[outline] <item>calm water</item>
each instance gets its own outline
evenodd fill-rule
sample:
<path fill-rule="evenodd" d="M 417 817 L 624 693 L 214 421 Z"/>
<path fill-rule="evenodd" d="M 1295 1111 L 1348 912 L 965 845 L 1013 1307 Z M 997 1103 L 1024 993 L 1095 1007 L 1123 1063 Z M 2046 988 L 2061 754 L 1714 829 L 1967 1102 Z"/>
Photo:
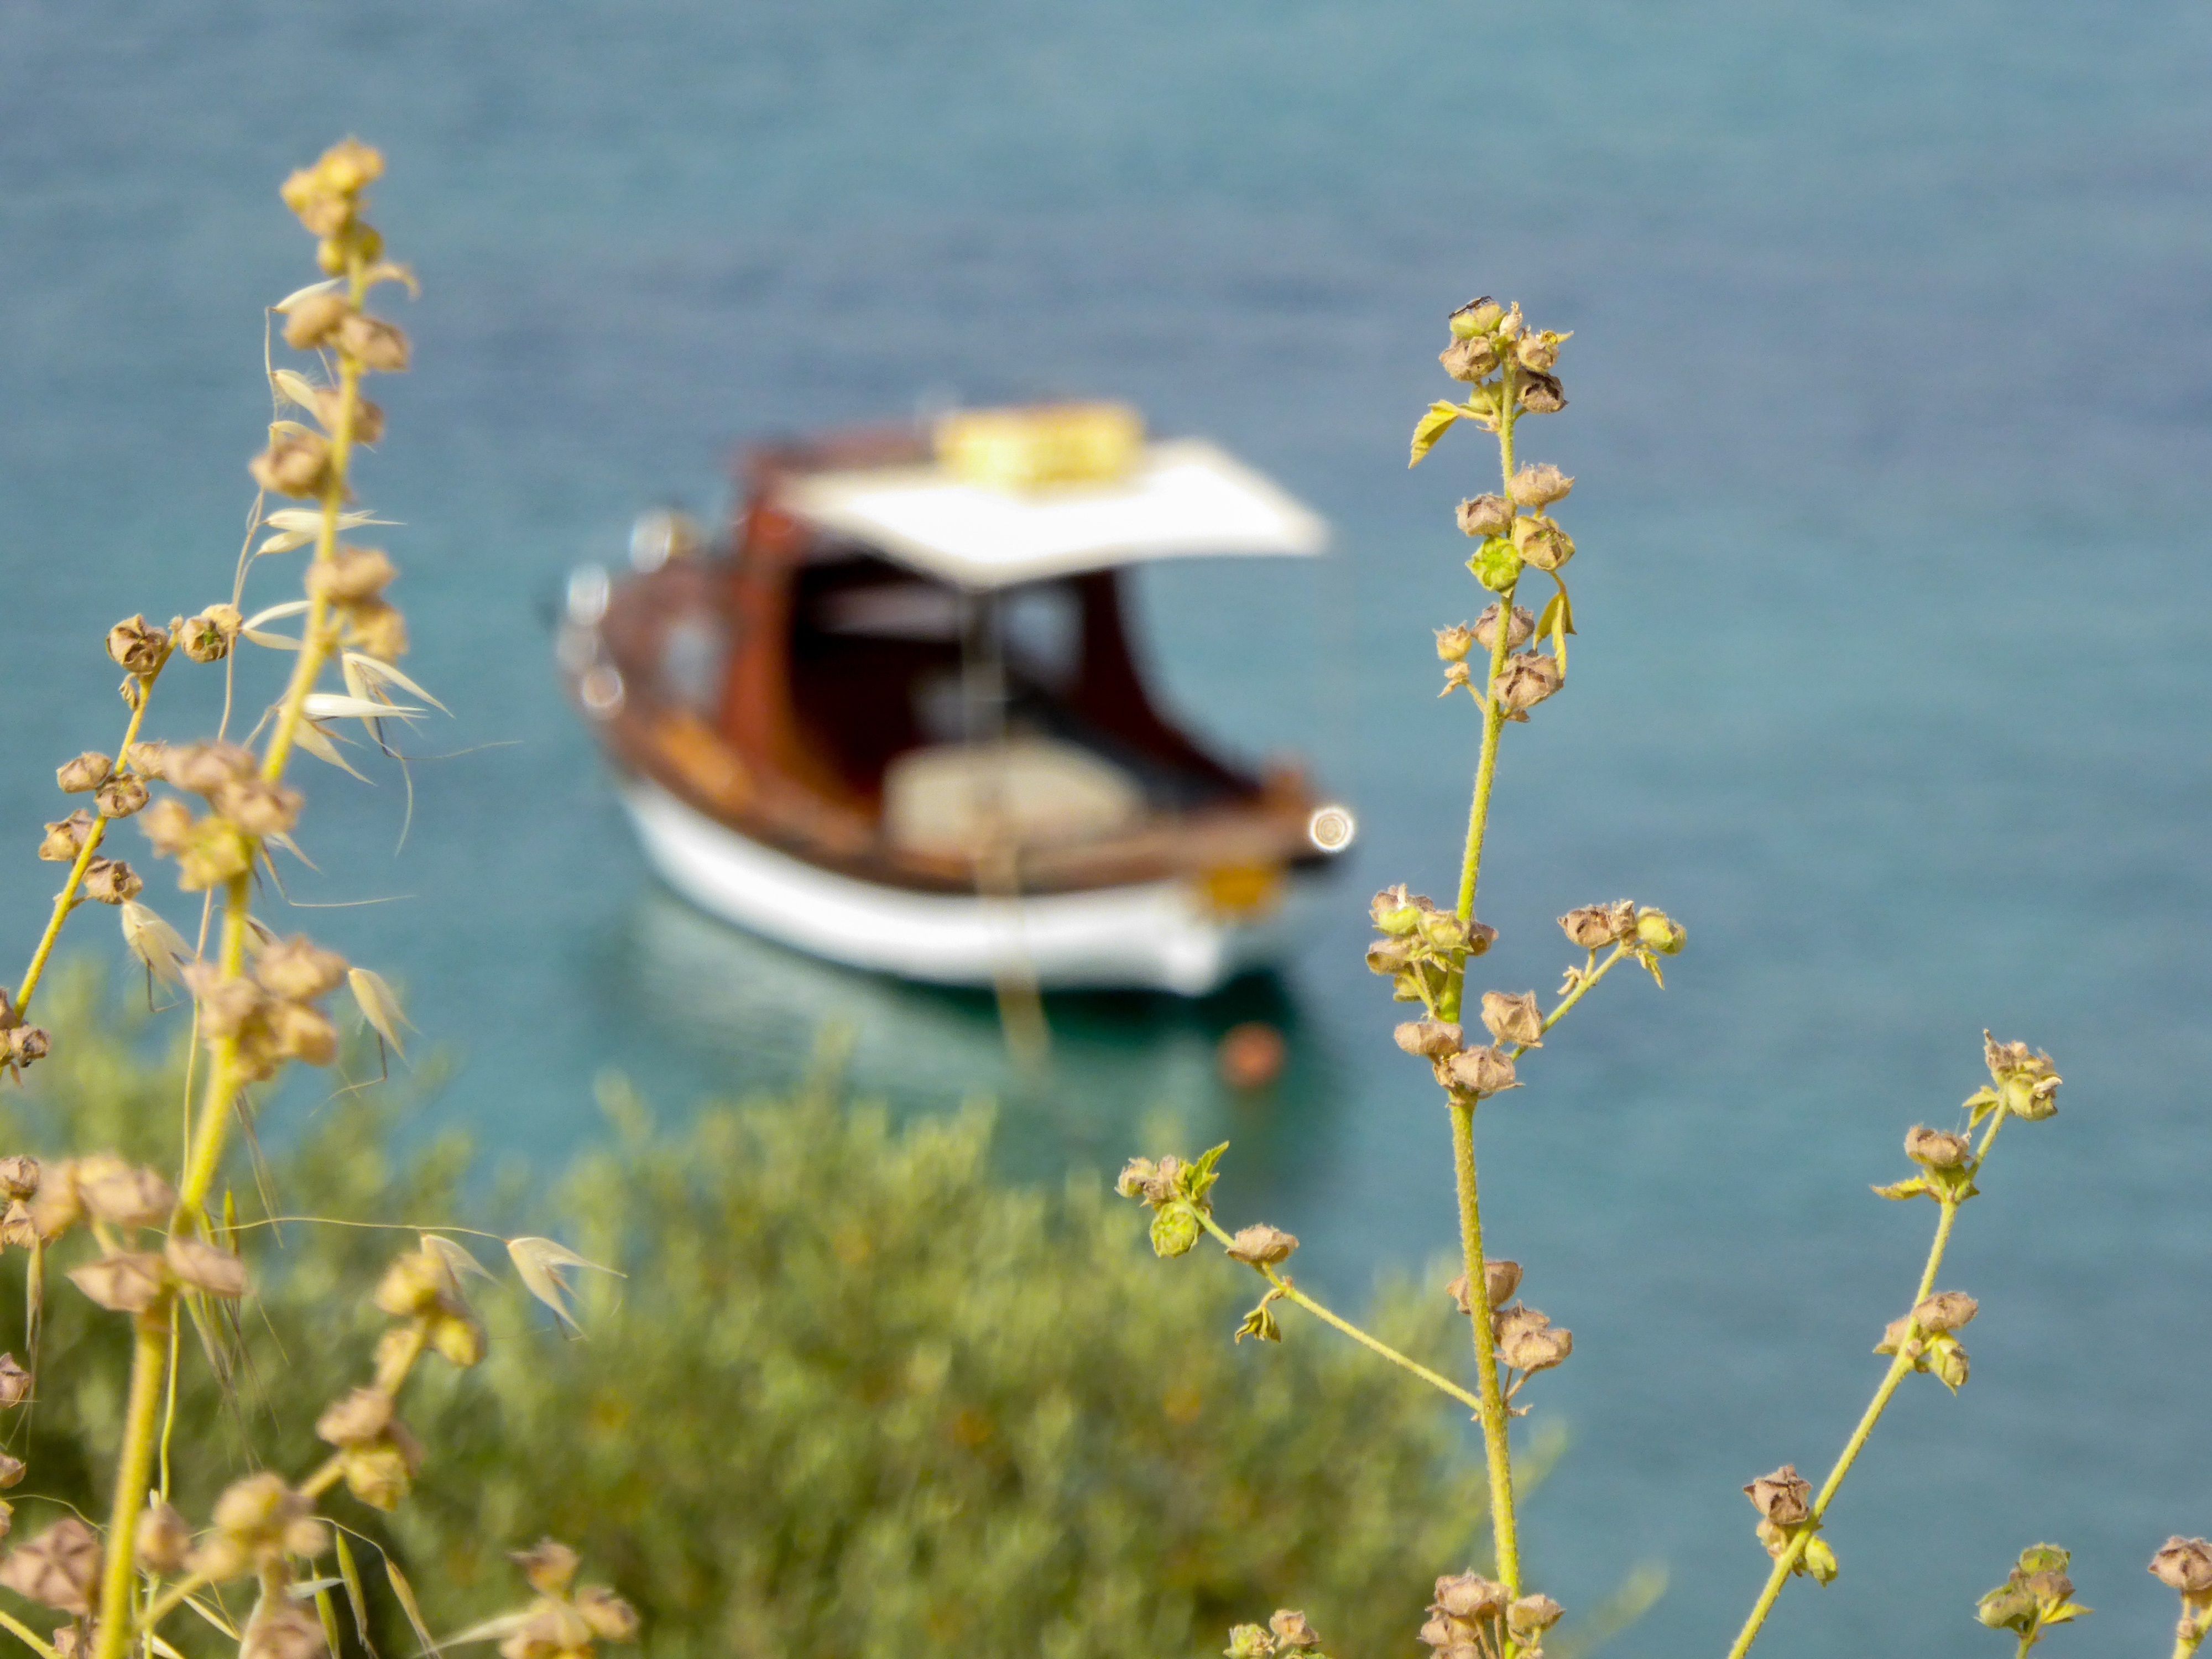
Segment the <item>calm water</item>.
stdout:
<path fill-rule="evenodd" d="M 2072 1544 L 2098 1649 L 2154 1651 L 2172 1608 L 2141 1564 L 2167 1531 L 2211 1532 L 2206 1087 L 2206 754 L 2212 20 L 2171 0 L 2120 9 L 1938 0 L 1912 5 L 1126 3 L 1110 8 L 526 4 L 153 9 L 87 4 L 0 4 L 0 776 L 28 781 L 118 725 L 100 634 L 118 607 L 192 610 L 225 584 L 261 415 L 258 306 L 301 282 L 302 240 L 272 198 L 282 172 L 352 128 L 392 156 L 380 217 L 428 285 L 369 496 L 394 518 L 421 673 L 459 716 L 421 737 L 407 848 L 398 781 L 381 781 L 356 832 L 319 820 L 301 898 L 404 900 L 313 918 L 337 943 L 406 981 L 424 1036 L 463 1060 L 439 1111 L 502 1148 L 548 1158 L 594 1133 L 593 1073 L 622 1066 L 667 1106 L 788 1078 L 831 1014 L 857 1024 L 857 1074 L 920 1109 L 996 1091 L 1019 1166 L 1117 1163 L 1155 1109 L 1234 1138 L 1224 1210 L 1300 1231 L 1308 1279 L 1355 1299 L 1377 1264 L 1421 1264 L 1452 1237 L 1434 1093 L 1387 1045 L 1392 1010 L 1359 967 L 1361 896 L 1390 878 L 1445 888 L 1470 758 L 1468 711 L 1435 702 L 1427 629 L 1474 609 L 1446 508 L 1487 465 L 1473 444 L 1403 469 L 1449 305 L 1491 288 L 1572 329 L 1569 414 L 1535 430 L 1532 453 L 1576 471 L 1577 685 L 1511 741 L 1485 913 L 1505 929 L 1490 983 L 1549 986 L 1563 956 L 1550 916 L 1626 891 L 1683 916 L 1693 939 L 1668 986 L 1608 984 L 1483 1122 L 1494 1234 L 1579 1347 L 1538 1398 L 1579 1440 L 1531 1516 L 1543 1582 L 1586 1606 L 1633 1559 L 1668 1560 L 1676 1589 L 1627 1645 L 1655 1655 L 1717 1651 L 1762 1572 L 1738 1485 L 1783 1460 L 1824 1465 L 1877 1372 L 1867 1349 L 1907 1289 L 1932 1216 L 1866 1195 L 1902 1170 L 1899 1135 L 1975 1087 L 1982 1026 L 2049 1046 L 2069 1079 L 2058 1121 L 2008 1136 L 1945 1277 L 1984 1298 L 1966 1394 L 1909 1387 L 1831 1523 L 1844 1579 L 1787 1596 L 1775 1645 L 1808 1656 L 1997 1651 L 1966 1611 L 2024 1542 Z M 1335 921 L 1285 973 L 1201 1006 L 1103 999 L 1059 1005 L 1060 1074 L 1026 1091 L 1000 1074 L 988 1005 L 853 978 L 708 927 L 653 890 L 550 683 L 541 609 L 571 562 L 612 555 L 639 504 L 717 505 L 734 440 L 960 398 L 1067 392 L 1131 398 L 1164 428 L 1211 432 L 1291 482 L 1338 523 L 1344 556 L 1320 571 L 1192 568 L 1146 579 L 1152 641 L 1177 703 L 1240 750 L 1308 749 L 1368 824 Z M 1291 1070 L 1269 1100 L 1231 1102 L 1210 1081 L 1217 1033 L 1255 1014 L 1291 1031 Z M 25 854 L 0 923 L 27 939 L 47 885 L 27 858 L 52 797 L 20 787 L 0 827 Z"/>

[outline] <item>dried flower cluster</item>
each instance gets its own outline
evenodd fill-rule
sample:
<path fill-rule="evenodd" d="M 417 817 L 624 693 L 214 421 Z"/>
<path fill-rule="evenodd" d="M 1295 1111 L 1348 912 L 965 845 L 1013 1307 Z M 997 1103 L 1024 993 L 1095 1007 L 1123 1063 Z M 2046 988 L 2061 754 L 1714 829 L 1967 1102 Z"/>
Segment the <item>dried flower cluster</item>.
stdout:
<path fill-rule="evenodd" d="M 404 621 L 383 595 L 396 573 L 384 552 L 340 542 L 368 515 L 349 510 L 354 452 L 382 434 L 382 414 L 360 394 L 364 376 L 407 367 L 405 334 L 365 307 L 374 288 L 412 278 L 382 259 L 381 239 L 362 211 L 383 162 L 374 149 L 349 140 L 284 184 L 283 198 L 317 237 L 325 281 L 278 306 L 288 345 L 319 355 L 323 378 L 278 368 L 272 390 L 315 423 L 278 418 L 249 469 L 262 489 L 313 504 L 270 512 L 228 599 L 160 627 L 135 614 L 107 630 L 105 652 L 121 669 L 128 722 L 114 755 L 88 750 L 57 767 L 57 787 L 92 802 L 46 826 L 37 854 L 69 870 L 27 969 L 11 994 L 0 991 L 0 1064 L 16 1072 L 50 1054 L 52 1040 L 27 1016 L 64 922 L 86 897 L 119 908 L 125 941 L 149 974 L 185 988 L 206 1062 L 173 1176 L 107 1153 L 0 1158 L 0 1248 L 27 1252 L 33 1318 L 31 1367 L 0 1355 L 0 1410 L 28 1403 L 38 1369 L 36 1313 L 52 1265 L 92 1304 L 129 1321 L 134 1341 L 106 1528 L 69 1514 L 13 1544 L 0 1562 L 0 1586 L 69 1621 L 46 1637 L 2 1610 L 0 1624 L 43 1659 L 177 1651 L 160 1626 L 186 1604 L 220 1625 L 198 1593 L 250 1577 L 258 1596 L 236 1634 L 242 1659 L 320 1659 L 337 1641 L 328 1588 L 341 1580 L 365 1620 L 349 1547 L 318 1510 L 337 1486 L 372 1509 L 390 1510 L 406 1496 L 424 1452 L 396 1414 L 400 1388 L 426 1352 L 465 1368 L 483 1357 L 484 1331 L 460 1291 L 461 1273 L 484 1271 L 459 1244 L 433 1234 L 392 1264 L 372 1299 L 393 1322 L 377 1346 L 370 1381 L 325 1407 L 315 1426 L 332 1451 L 299 1481 L 267 1468 L 234 1482 L 197 1528 L 174 1508 L 154 1451 L 172 1436 L 182 1325 L 225 1367 L 236 1336 L 228 1309 L 253 1292 L 231 1205 L 210 1202 L 231 1131 L 250 1096 L 295 1060 L 326 1067 L 339 1059 L 339 1031 L 325 1002 L 343 986 L 382 1043 L 400 1049 L 398 1000 L 380 977 L 301 934 L 283 939 L 252 912 L 256 877 L 293 843 L 305 799 L 285 776 L 295 747 L 348 770 L 328 723 L 354 718 L 380 744 L 382 724 L 422 712 L 392 698 L 392 687 L 427 697 L 393 665 L 406 647 Z M 156 684 L 179 652 L 195 665 L 222 664 L 230 693 L 242 643 L 291 653 L 288 685 L 249 738 L 165 743 L 141 736 Z M 599 1641 L 632 1639 L 636 1615 L 607 1590 L 568 1590 L 575 1560 L 549 1543 L 532 1553 L 539 1601 L 519 1620 L 507 1659 L 586 1659 Z M 179 890 L 204 896 L 197 944 L 142 901 L 146 878 L 102 851 L 109 823 L 135 816 L 155 857 L 174 860 Z M 313 545 L 301 596 L 245 617 L 239 600 L 258 560 Z M 544 1287 L 555 1265 L 582 1260 L 545 1240 L 514 1240 L 509 1248 L 526 1285 L 566 1318 L 563 1299 Z M 0 1454 L 0 1486 L 15 1486 L 26 1467 Z M 341 1579 L 306 1578 L 335 1549 Z M 302 619 L 296 637 L 269 629 L 286 617 Z M 336 665 L 346 691 L 318 689 Z M 0 1535 L 13 1528 L 13 1509 L 0 1503 Z"/>

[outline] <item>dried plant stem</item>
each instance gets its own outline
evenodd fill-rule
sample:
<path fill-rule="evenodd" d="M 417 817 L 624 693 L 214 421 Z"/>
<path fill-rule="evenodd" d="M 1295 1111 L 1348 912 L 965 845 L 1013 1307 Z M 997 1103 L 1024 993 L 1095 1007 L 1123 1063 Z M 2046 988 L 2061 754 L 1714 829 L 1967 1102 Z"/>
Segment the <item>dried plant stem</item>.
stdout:
<path fill-rule="evenodd" d="M 1912 1357 L 1901 1352 L 1894 1358 L 1876 1391 L 1811 1505 L 1811 1520 L 1820 1522 L 1899 1384 L 1913 1368 Z M 1814 1528 L 1808 1525 L 1796 1534 L 1772 1565 L 1767 1581 L 1729 1654 L 1727 1659 L 1742 1659 L 1752 1646 L 1781 1591 L 1810 1541 Z M 1915 1306 L 1930 1296 L 1947 1249 L 1960 1201 L 1942 1198 L 1940 1220 L 1912 1302 Z M 2008 1114 L 1998 1109 L 1975 1155 L 1975 1168 L 1978 1170 Z"/>
<path fill-rule="evenodd" d="M 1499 1383 L 1491 1310 L 1488 1305 L 1474 1141 L 1474 1105 L 1455 1097 L 1450 1103 L 1463 1254 L 1476 1352 L 1480 1416 L 1486 1448 L 1493 1535 L 1498 1575 L 1514 1597 L 1522 1592 L 1509 1436 L 1510 1413 Z"/>
<path fill-rule="evenodd" d="M 135 1316 L 131 1382 L 102 1573 L 95 1659 L 121 1659 L 133 1633 L 129 1604 L 134 1573 L 133 1539 L 150 1481 L 158 1412 L 168 1349 L 169 1297 L 165 1296 Z"/>
<path fill-rule="evenodd" d="M 1294 1283 L 1279 1276 L 1271 1267 L 1261 1265 L 1257 1269 L 1283 1297 L 1373 1352 L 1455 1400 L 1479 1412 L 1482 1404 L 1479 1397 L 1371 1335 L 1297 1288 Z M 1230 1235 L 1210 1216 L 1194 1208 L 1193 1212 L 1202 1226 L 1225 1246 L 1234 1243 Z"/>
<path fill-rule="evenodd" d="M 101 843 L 108 819 L 96 815 L 54 903 L 53 910 L 20 983 L 15 1000 L 18 1016 L 25 1015 L 67 918 L 76 905 L 82 882 Z M 136 677 L 138 693 L 117 756 L 118 763 L 125 760 L 140 730 L 154 683 L 161 670 L 158 665 L 151 674 Z"/>

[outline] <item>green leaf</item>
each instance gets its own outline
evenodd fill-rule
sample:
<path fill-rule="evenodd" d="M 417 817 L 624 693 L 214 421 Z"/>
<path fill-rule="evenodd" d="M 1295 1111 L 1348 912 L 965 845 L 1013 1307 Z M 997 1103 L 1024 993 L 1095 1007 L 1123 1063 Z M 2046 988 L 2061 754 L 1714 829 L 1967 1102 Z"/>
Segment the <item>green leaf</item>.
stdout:
<path fill-rule="evenodd" d="M 1887 1199 L 1900 1200 L 1930 1192 L 1929 1185 L 1924 1176 L 1917 1176 L 1887 1186 L 1875 1185 L 1871 1188 L 1875 1194 Z"/>
<path fill-rule="evenodd" d="M 1413 438 L 1409 467 L 1418 465 L 1443 434 L 1455 422 L 1464 417 L 1465 411 L 1454 404 L 1440 401 L 1432 404 L 1418 422 Z"/>

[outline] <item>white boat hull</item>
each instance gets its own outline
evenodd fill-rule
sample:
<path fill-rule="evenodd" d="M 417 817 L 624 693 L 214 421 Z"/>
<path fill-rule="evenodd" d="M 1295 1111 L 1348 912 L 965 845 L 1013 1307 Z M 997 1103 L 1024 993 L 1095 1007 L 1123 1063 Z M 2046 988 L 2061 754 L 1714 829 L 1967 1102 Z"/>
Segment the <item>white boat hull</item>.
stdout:
<path fill-rule="evenodd" d="M 1145 988 L 1200 996 L 1282 950 L 1313 899 L 1314 877 L 1292 871 L 1279 902 L 1264 915 L 1229 918 L 1211 911 L 1193 884 L 1169 879 L 1083 892 L 1002 899 L 916 893 L 842 876 L 769 848 L 701 813 L 648 781 L 623 779 L 619 792 L 649 860 L 671 887 L 714 915 L 801 950 L 861 968 L 937 983 L 988 986 L 1011 975 L 1029 976 L 1046 988 Z"/>

